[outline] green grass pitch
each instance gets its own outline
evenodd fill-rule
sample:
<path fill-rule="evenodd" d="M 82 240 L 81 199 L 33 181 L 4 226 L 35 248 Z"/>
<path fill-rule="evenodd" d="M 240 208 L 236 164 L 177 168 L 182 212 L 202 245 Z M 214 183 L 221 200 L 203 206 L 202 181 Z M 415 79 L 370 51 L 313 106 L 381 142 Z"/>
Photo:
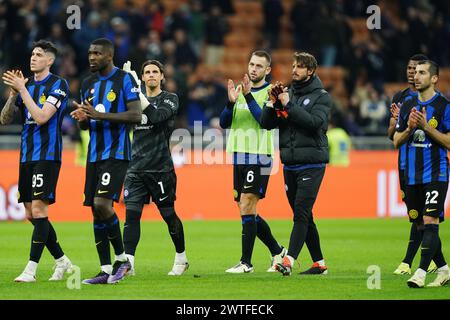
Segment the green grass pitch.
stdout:
<path fill-rule="evenodd" d="M 143 222 L 141 238 L 136 255 L 136 275 L 125 279 L 117 285 L 99 285 L 93 286 L 81 285 L 81 289 L 68 289 L 65 281 L 54 283 L 47 281 L 52 272 L 53 260 L 46 249 L 43 255 L 38 270 L 36 283 L 14 283 L 13 279 L 20 274 L 28 260 L 29 246 L 32 227 L 30 223 L 0 222 L 0 299 L 168 299 L 172 300 L 185 299 L 241 300 L 278 299 L 450 299 L 450 286 L 438 288 L 410 289 L 406 284 L 407 276 L 396 276 L 392 274 L 404 255 L 409 233 L 409 224 L 406 219 L 352 219 L 332 220 L 324 219 L 316 221 L 321 235 L 322 247 L 330 274 L 323 276 L 301 276 L 297 273 L 308 268 L 312 263 L 305 245 L 293 273 L 289 278 L 277 273 L 266 273 L 270 263 L 268 249 L 257 239 L 253 256 L 254 273 L 238 275 L 227 274 L 223 271 L 236 263 L 240 257 L 241 226 L 240 221 L 184 221 L 187 253 L 191 268 L 181 277 L 166 276 L 173 263 L 174 249 L 164 222 Z M 98 259 L 95 248 L 91 223 L 53 223 L 66 254 L 81 271 L 81 280 L 98 272 Z M 283 245 L 287 247 L 292 225 L 292 221 L 268 221 L 275 236 Z M 367 270 L 373 264 L 380 268 L 380 289 L 368 289 L 367 285 L 370 275 Z M 446 222 L 441 225 L 440 232 L 445 256 L 450 259 L 450 228 Z M 419 262 L 420 250 L 414 261 L 414 271 Z M 435 279 L 435 275 L 428 275 L 427 283 Z"/>

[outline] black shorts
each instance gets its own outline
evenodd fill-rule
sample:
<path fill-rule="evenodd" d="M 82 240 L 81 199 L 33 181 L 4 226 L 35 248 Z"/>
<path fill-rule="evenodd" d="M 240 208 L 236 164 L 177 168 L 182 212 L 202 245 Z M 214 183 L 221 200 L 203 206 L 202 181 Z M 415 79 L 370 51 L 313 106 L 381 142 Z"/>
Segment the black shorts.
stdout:
<path fill-rule="evenodd" d="M 150 204 L 150 197 L 159 208 L 170 207 L 172 206 L 176 199 L 176 190 L 177 178 L 174 170 L 169 172 L 155 172 L 127 173 L 124 185 L 124 197 L 126 208 L 138 211 L 140 211 L 144 204 Z"/>
<path fill-rule="evenodd" d="M 94 198 L 97 197 L 111 199 L 118 203 L 120 196 L 125 176 L 128 167 L 129 161 L 113 159 L 102 160 L 104 161 L 92 162 L 88 162 L 86 168 L 86 176 L 84 194 L 84 199 L 83 206 L 92 206 L 94 203 Z"/>
<path fill-rule="evenodd" d="M 249 193 L 258 195 L 261 200 L 265 197 L 271 170 L 271 166 L 253 165 L 238 165 L 234 164 L 233 167 L 233 174 L 234 200 L 238 202 L 242 193 Z"/>
<path fill-rule="evenodd" d="M 438 218 L 440 222 L 444 221 L 445 202 L 448 186 L 448 182 L 432 182 L 427 184 L 411 185 L 407 185 L 406 188 L 408 216 L 411 222 L 421 222 L 424 215 L 427 216 Z"/>
<path fill-rule="evenodd" d="M 18 202 L 32 202 L 32 200 L 39 200 L 48 201 L 49 204 L 53 204 L 56 200 L 56 188 L 60 170 L 61 164 L 60 162 L 52 161 L 37 161 L 33 162 L 20 163 L 18 189 Z"/>

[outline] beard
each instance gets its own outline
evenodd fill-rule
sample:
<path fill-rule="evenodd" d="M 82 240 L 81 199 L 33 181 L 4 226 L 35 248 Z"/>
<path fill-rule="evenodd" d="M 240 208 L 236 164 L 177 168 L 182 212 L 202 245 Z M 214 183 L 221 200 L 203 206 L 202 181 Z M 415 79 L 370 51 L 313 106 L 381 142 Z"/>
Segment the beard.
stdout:
<path fill-rule="evenodd" d="M 253 83 L 257 83 L 264 79 L 265 77 L 265 75 L 259 76 L 261 77 L 255 77 L 253 80 L 252 78 L 249 74 L 250 81 Z"/>
<path fill-rule="evenodd" d="M 426 91 L 429 87 L 430 89 L 431 84 L 427 84 L 429 85 L 423 85 L 415 86 L 415 87 L 418 92 L 422 92 Z"/>

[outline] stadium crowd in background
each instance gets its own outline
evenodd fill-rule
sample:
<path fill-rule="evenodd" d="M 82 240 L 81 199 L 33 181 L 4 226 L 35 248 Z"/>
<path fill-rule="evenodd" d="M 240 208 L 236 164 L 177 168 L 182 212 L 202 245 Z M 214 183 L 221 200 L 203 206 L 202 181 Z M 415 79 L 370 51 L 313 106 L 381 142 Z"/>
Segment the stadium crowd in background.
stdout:
<path fill-rule="evenodd" d="M 45 38 L 55 43 L 61 53 L 52 70 L 69 81 L 72 97 L 78 97 L 80 81 L 88 72 L 87 61 L 84 56 L 91 41 L 100 37 L 106 37 L 113 41 L 116 47 L 115 65 L 120 66 L 128 59 L 138 66 L 148 59 L 157 59 L 166 65 L 166 89 L 177 93 L 180 99 L 178 127 L 191 127 L 195 121 L 202 121 L 204 125 L 209 125 L 212 119 L 217 118 L 227 101 L 226 78 L 220 68 L 211 73 L 207 67 L 220 65 L 225 51 L 225 36 L 233 32 L 228 21 L 237 13 L 232 0 L 223 1 L 191 0 L 182 1 L 173 11 L 165 10 L 165 1 L 114 0 L 81 0 L 77 1 L 35 0 L 2 0 L 0 4 L 0 64 L 4 71 L 13 68 L 18 68 L 28 73 L 29 66 L 25 62 L 34 41 Z M 349 99 L 335 100 L 333 108 L 340 111 L 338 125 L 354 136 L 365 135 L 385 135 L 389 118 L 389 96 L 384 92 L 383 85 L 388 82 L 403 82 L 405 62 L 412 53 L 424 53 L 444 68 L 450 65 L 450 42 L 441 40 L 450 38 L 450 8 L 446 0 L 376 1 L 381 9 L 381 29 L 370 30 L 370 36 L 364 41 L 354 41 L 354 30 L 350 24 L 353 19 L 369 17 L 366 10 L 374 1 L 362 0 L 314 1 L 298 0 L 288 1 L 293 4 L 288 10 L 284 1 L 276 0 L 265 0 L 260 3 L 263 16 L 261 31 L 266 40 L 259 49 L 265 49 L 271 52 L 282 48 L 281 33 L 286 31 L 281 27 L 281 19 L 288 16 L 293 47 L 288 49 L 310 52 L 316 56 L 320 65 L 324 67 L 343 66 L 348 74 L 345 80 L 345 89 Z M 81 28 L 72 30 L 66 27 L 67 14 L 65 9 L 73 3 L 81 7 Z M 73 124 L 68 117 L 62 129 L 74 135 Z M 0 106 L 7 98 L 7 91 L 1 83 L 0 92 Z M 334 88 L 327 88 L 332 96 Z M 241 0 L 248 3 L 254 0 Z"/>

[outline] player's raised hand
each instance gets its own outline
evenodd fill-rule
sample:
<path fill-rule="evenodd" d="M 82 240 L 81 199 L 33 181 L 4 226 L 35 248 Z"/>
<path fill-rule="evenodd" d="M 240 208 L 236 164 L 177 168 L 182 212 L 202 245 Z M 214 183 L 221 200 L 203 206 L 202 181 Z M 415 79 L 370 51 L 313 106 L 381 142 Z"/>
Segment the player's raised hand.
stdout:
<path fill-rule="evenodd" d="M 418 127 L 419 119 L 418 121 L 418 116 L 419 112 L 414 108 L 412 108 L 409 115 L 407 124 L 409 129 L 415 129 Z"/>
<path fill-rule="evenodd" d="M 249 79 L 248 74 L 245 74 L 242 81 L 242 91 L 243 95 L 245 95 L 251 92 L 251 86 L 250 77 Z"/>
<path fill-rule="evenodd" d="M 228 81 L 228 98 L 231 103 L 235 103 L 242 89 L 241 85 L 240 87 L 239 85 L 236 89 L 234 83 L 230 78 Z"/>
<path fill-rule="evenodd" d="M 18 92 L 26 87 L 25 86 L 29 79 L 25 79 L 20 71 L 15 70 L 13 71 L 7 71 L 3 74 L 2 78 L 4 83 L 10 87 L 13 90 L 17 92 Z"/>
<path fill-rule="evenodd" d="M 278 99 L 278 97 L 282 92 L 283 94 L 283 85 L 282 83 L 277 81 L 275 85 L 272 88 L 272 90 L 276 96 Z"/>
<path fill-rule="evenodd" d="M 141 81 L 137 75 L 137 73 L 133 70 L 131 68 L 131 63 L 130 61 L 126 61 L 123 66 L 123 70 L 131 74 L 134 79 L 140 88 L 141 85 Z"/>
<path fill-rule="evenodd" d="M 17 96 L 19 92 L 17 91 L 12 87 L 10 87 L 10 89 L 9 96 L 12 97 Z M 23 78 L 24 78 L 24 77 L 21 71 L 19 70 L 13 70 L 12 72 L 17 76 Z"/>
<path fill-rule="evenodd" d="M 70 113 L 70 116 L 79 122 L 85 121 L 88 120 L 88 116 L 86 114 L 82 109 L 82 105 L 75 101 L 73 101 L 73 104 L 76 109 Z"/>
<path fill-rule="evenodd" d="M 290 99 L 289 98 L 288 88 L 286 87 L 281 87 L 282 92 L 278 95 L 278 99 L 279 99 L 283 106 L 286 106 Z"/>
<path fill-rule="evenodd" d="M 396 121 L 398 118 L 398 117 L 400 109 L 399 105 L 395 104 L 397 103 L 392 103 L 390 109 L 392 119 L 393 117 Z"/>

